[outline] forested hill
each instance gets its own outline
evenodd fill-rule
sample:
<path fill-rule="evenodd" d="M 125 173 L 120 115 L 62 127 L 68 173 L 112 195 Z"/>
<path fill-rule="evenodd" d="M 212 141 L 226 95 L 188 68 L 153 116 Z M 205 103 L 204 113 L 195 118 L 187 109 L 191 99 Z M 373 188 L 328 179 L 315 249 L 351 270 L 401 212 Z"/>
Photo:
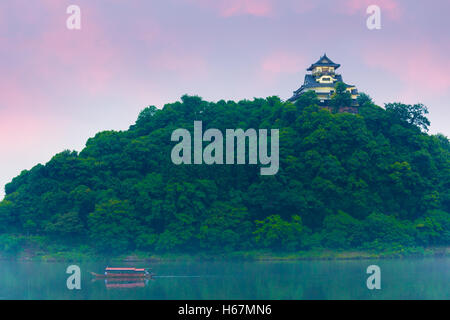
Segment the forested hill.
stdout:
<path fill-rule="evenodd" d="M 56 155 L 47 163 L 23 172 L 5 187 L 6 196 L 0 204 L 0 251 L 17 250 L 19 241 L 25 237 L 36 237 L 48 246 L 91 248 L 100 253 L 117 254 L 136 251 L 149 252 L 214 252 L 262 249 L 285 251 L 306 250 L 317 247 L 379 249 L 388 246 L 438 246 L 450 244 L 450 144 L 446 136 L 425 134 L 428 123 L 423 105 L 390 104 L 383 108 L 374 105 L 368 96 L 362 95 L 359 115 L 335 113 L 319 108 L 314 94 L 307 94 L 294 104 L 273 97 L 235 102 L 231 101 L 207 102 L 196 96 L 183 96 L 180 102 L 165 105 L 162 110 L 150 106 L 141 112 L 135 124 L 125 132 L 105 131 L 88 140 L 82 152 L 65 151 Z M 194 120 L 202 121 L 204 130 L 208 128 L 228 129 L 275 128 L 280 132 L 280 164 L 278 174 L 270 176 L 260 175 L 259 165 L 173 165 L 170 152 L 176 143 L 171 141 L 171 133 L 178 128 L 185 128 L 192 131 Z"/>

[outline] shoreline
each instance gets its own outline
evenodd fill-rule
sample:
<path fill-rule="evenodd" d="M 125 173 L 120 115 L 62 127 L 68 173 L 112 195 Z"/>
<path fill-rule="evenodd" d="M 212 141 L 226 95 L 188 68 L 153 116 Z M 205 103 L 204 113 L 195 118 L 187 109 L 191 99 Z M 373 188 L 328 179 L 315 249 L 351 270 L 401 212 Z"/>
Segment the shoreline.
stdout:
<path fill-rule="evenodd" d="M 311 261 L 354 260 L 394 259 L 417 258 L 435 258 L 450 257 L 450 247 L 432 247 L 428 248 L 416 247 L 410 248 L 402 248 L 398 250 L 373 251 L 355 250 L 341 250 L 321 249 L 289 253 L 285 253 L 265 251 L 247 251 L 217 254 L 209 253 L 184 254 L 180 253 L 160 254 L 153 254 L 138 252 L 123 255 L 111 256 L 74 252 L 55 252 L 51 253 L 33 252 L 22 252 L 16 256 L 4 255 L 0 253 L 0 260 L 23 262 L 92 262 L 107 261 L 119 263 L 170 262 L 213 261 L 241 261 L 254 262 Z"/>

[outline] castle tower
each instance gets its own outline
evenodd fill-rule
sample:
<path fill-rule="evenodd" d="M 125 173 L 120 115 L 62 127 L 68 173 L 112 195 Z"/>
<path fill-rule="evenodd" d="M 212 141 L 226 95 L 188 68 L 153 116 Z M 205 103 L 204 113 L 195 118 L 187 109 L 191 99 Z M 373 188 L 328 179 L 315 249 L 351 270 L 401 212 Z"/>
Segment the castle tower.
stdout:
<path fill-rule="evenodd" d="M 355 86 L 346 84 L 344 83 L 341 75 L 334 72 L 341 66 L 335 63 L 324 54 L 317 62 L 313 64 L 307 69 L 310 73 L 305 75 L 304 83 L 298 90 L 294 91 L 293 96 L 288 101 L 294 102 L 304 93 L 312 90 L 316 92 L 320 103 L 320 106 L 328 108 L 331 97 L 335 91 L 335 86 L 337 82 L 341 82 L 345 84 L 346 88 L 346 91 L 350 93 L 352 98 L 352 102 L 350 106 L 343 108 L 339 111 L 342 112 L 358 113 L 358 102 L 357 104 L 358 91 Z"/>

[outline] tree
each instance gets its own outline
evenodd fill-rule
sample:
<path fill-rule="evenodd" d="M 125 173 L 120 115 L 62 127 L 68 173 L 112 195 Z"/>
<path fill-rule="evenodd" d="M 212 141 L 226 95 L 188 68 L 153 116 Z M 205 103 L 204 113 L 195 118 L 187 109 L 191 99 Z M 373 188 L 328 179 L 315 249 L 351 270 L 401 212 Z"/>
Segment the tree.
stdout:
<path fill-rule="evenodd" d="M 299 98 L 295 101 L 295 105 L 297 106 L 299 110 L 302 110 L 307 107 L 314 105 L 318 105 L 319 103 L 319 101 L 316 93 L 312 90 L 310 90 L 299 96 Z"/>
<path fill-rule="evenodd" d="M 13 202 L 7 200 L 3 200 L 5 201 L 0 202 L 0 233 L 6 232 L 10 231 L 11 226 L 15 223 L 15 219 L 13 211 L 14 210 L 14 206 Z"/>
<path fill-rule="evenodd" d="M 430 210 L 425 216 L 420 218 L 415 221 L 415 224 L 418 231 L 417 236 L 419 241 L 424 245 L 443 245 L 447 244 L 450 240 L 450 213 L 439 210 Z"/>
<path fill-rule="evenodd" d="M 47 225 L 45 231 L 49 233 L 63 238 L 67 240 L 71 241 L 80 236 L 85 234 L 86 230 L 77 212 L 71 212 L 60 215 L 54 217 L 54 222 Z"/>
<path fill-rule="evenodd" d="M 134 211 L 133 208 L 128 201 L 123 201 L 115 199 L 112 199 L 104 203 L 97 205 L 95 211 L 88 216 L 88 221 L 90 237 L 97 249 L 103 252 L 116 254 L 133 248 L 134 244 L 134 237 L 137 232 L 139 223 L 134 215 Z"/>
<path fill-rule="evenodd" d="M 200 241 L 200 247 L 217 252 L 224 251 L 231 251 L 250 246 L 246 242 L 248 241 L 253 225 L 248 219 L 248 210 L 244 207 L 235 207 L 232 203 L 226 202 L 214 202 L 206 218 L 200 227 L 198 237 Z"/>
<path fill-rule="evenodd" d="M 434 136 L 442 147 L 444 149 L 448 151 L 450 151 L 450 139 L 449 141 L 448 137 L 441 133 L 439 133 L 435 135 Z"/>
<path fill-rule="evenodd" d="M 143 124 L 148 122 L 155 115 L 158 110 L 155 106 L 148 106 L 148 107 L 144 109 L 140 112 L 136 121 L 136 125 L 138 126 L 142 126 Z"/>
<path fill-rule="evenodd" d="M 340 211 L 338 213 L 325 217 L 323 225 L 323 243 L 325 247 L 334 248 L 345 248 L 356 247 L 364 242 L 364 232 L 362 223 L 344 212 Z"/>
<path fill-rule="evenodd" d="M 337 82 L 335 86 L 335 91 L 332 96 L 330 102 L 330 107 L 332 107 L 334 113 L 338 112 L 340 108 L 344 107 L 348 107 L 351 106 L 352 102 L 351 93 L 345 90 L 347 89 L 346 85 L 342 82 Z"/>
<path fill-rule="evenodd" d="M 5 188 L 6 196 L 0 204 L 0 233 L 12 237 L 15 249 L 14 238 L 40 236 L 44 249 L 53 250 L 61 242 L 66 248 L 73 238 L 73 246 L 87 246 L 102 254 L 124 254 L 134 250 L 157 252 L 223 252 L 254 249 L 293 251 L 318 246 L 337 248 L 373 248 L 397 245 L 450 245 L 448 232 L 450 205 L 450 143 L 444 135 L 430 136 L 417 128 L 426 110 L 391 103 L 387 109 L 376 106 L 363 96 L 360 101 L 366 100 L 357 116 L 347 113 L 332 113 L 317 106 L 317 95 L 307 91 L 295 104 L 281 101 L 279 97 L 252 100 L 208 102 L 198 97 L 183 96 L 181 100 L 167 105 L 161 110 L 150 107 L 141 113 L 137 122 L 125 131 L 104 131 L 89 139 L 81 153 L 66 151 L 56 155 L 47 164 L 40 164 L 14 178 Z M 280 129 L 279 161 L 280 171 L 274 176 L 261 176 L 256 165 L 174 165 L 170 160 L 172 132 L 179 127 L 193 131 L 193 119 L 202 121 L 204 129 L 217 128 L 223 132 L 229 128 Z M 343 84 L 338 84 L 333 101 L 338 109 L 349 104 L 349 94 Z"/>
<path fill-rule="evenodd" d="M 272 215 L 261 221 L 256 221 L 256 231 L 254 232 L 256 244 L 264 248 L 270 248 L 276 250 L 284 250 L 291 251 L 297 249 L 301 246 L 303 238 L 306 234 L 306 230 L 302 223 L 301 217 L 296 215 L 292 216 L 291 222 L 285 221 L 278 215 Z"/>
<path fill-rule="evenodd" d="M 377 213 L 373 213 L 366 218 L 364 222 L 365 228 L 365 232 L 368 238 L 368 242 L 373 242 L 384 243 L 390 245 L 400 244 L 402 245 L 409 246 L 413 244 L 414 240 L 414 227 L 412 222 L 398 220 L 393 216 Z"/>
<path fill-rule="evenodd" d="M 363 92 L 360 92 L 358 97 L 357 100 L 359 106 L 363 106 L 367 103 L 370 104 L 374 104 L 373 99 L 367 94 Z"/>
<path fill-rule="evenodd" d="M 386 111 L 394 117 L 400 120 L 400 121 L 404 121 L 412 125 L 427 131 L 430 124 L 430 122 L 425 115 L 428 114 L 428 110 L 426 106 L 422 104 L 416 104 L 412 105 L 404 104 L 396 102 L 397 103 L 391 103 L 385 104 Z"/>
<path fill-rule="evenodd" d="M 0 252 L 2 253 L 6 253 L 7 255 L 11 255 L 15 254 L 19 251 L 22 244 L 22 243 L 23 238 L 12 235 L 6 234 L 0 234 Z"/>

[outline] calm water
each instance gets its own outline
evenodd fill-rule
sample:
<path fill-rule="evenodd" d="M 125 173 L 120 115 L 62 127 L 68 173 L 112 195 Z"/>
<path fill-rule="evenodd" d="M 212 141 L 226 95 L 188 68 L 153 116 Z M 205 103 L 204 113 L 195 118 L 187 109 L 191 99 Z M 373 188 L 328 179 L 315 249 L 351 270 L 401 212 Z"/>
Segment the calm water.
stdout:
<path fill-rule="evenodd" d="M 0 299 L 226 299 L 450 299 L 450 258 L 431 258 L 429 259 L 338 261 L 265 262 L 176 262 L 154 263 L 149 266 L 159 275 L 153 280 L 146 282 L 127 283 L 123 284 L 107 283 L 103 280 L 93 281 L 89 271 L 100 272 L 105 267 L 104 263 L 81 263 L 81 290 L 67 290 L 66 280 L 69 275 L 64 272 L 70 263 L 0 262 Z M 366 286 L 366 267 L 373 264 L 381 267 L 381 290 L 368 290 Z"/>

